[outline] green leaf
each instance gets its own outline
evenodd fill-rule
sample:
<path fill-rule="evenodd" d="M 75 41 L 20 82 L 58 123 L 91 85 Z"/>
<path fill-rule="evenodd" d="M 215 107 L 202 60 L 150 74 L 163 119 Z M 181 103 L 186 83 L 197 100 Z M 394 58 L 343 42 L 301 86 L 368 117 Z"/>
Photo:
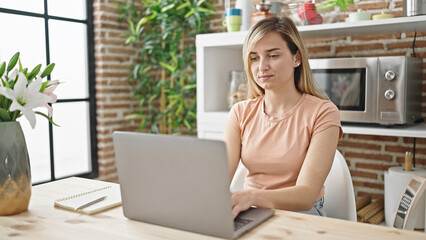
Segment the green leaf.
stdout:
<path fill-rule="evenodd" d="M 138 129 L 138 131 L 141 131 L 145 128 L 146 124 L 146 118 L 143 118 L 140 123 Z"/>
<path fill-rule="evenodd" d="M 164 62 L 159 62 L 159 64 L 171 73 L 172 73 L 174 72 L 176 68 Z"/>
<path fill-rule="evenodd" d="M 348 10 L 347 9 L 346 5 L 344 1 L 337 1 L 336 4 L 339 8 L 340 6 L 340 9 L 344 10 Z"/>
<path fill-rule="evenodd" d="M 141 3 L 146 6 L 150 5 L 150 1 L 146 0 L 141 0 Z"/>
<path fill-rule="evenodd" d="M 6 64 L 4 61 L 0 66 L 0 78 L 4 73 L 6 68 Z"/>
<path fill-rule="evenodd" d="M 189 120 L 185 119 L 183 121 L 185 126 L 190 130 L 192 129 L 192 127 L 188 121 Z"/>
<path fill-rule="evenodd" d="M 183 110 L 183 106 L 181 103 L 175 112 L 175 115 L 179 115 Z"/>
<path fill-rule="evenodd" d="M 18 51 L 10 60 L 7 67 L 7 72 L 10 72 L 15 66 L 19 58 L 20 53 Z"/>
<path fill-rule="evenodd" d="M 2 78 L 2 85 L 7 88 L 12 88 L 9 83 L 8 81 L 4 81 Z"/>
<path fill-rule="evenodd" d="M 206 0 L 202 0 L 198 1 L 196 5 L 197 5 L 197 7 L 201 6 L 205 1 Z"/>
<path fill-rule="evenodd" d="M 163 13 L 169 10 L 170 9 L 174 8 L 175 4 L 171 4 L 167 6 L 166 6 L 161 9 L 162 14 Z"/>
<path fill-rule="evenodd" d="M 187 2 L 185 3 L 184 3 L 178 6 L 176 10 L 180 10 L 191 5 L 189 4 L 191 3 Z"/>
<path fill-rule="evenodd" d="M 29 73 L 28 72 L 28 68 L 24 68 L 24 70 L 23 68 L 21 72 L 24 73 L 28 80 L 30 79 L 28 79 Z"/>
<path fill-rule="evenodd" d="M 142 74 L 144 74 L 148 71 L 152 69 L 152 67 L 150 66 L 148 66 L 143 69 Z"/>
<path fill-rule="evenodd" d="M 174 99 L 174 100 L 170 102 L 167 106 L 167 108 L 171 108 L 177 103 L 179 99 Z"/>
<path fill-rule="evenodd" d="M 131 32 L 132 35 L 135 35 L 134 23 L 131 19 L 127 19 L 128 25 L 129 23 L 129 28 Z"/>
<path fill-rule="evenodd" d="M 216 12 L 210 9 L 199 7 L 198 10 L 199 12 L 210 13 L 212 14 Z"/>
<path fill-rule="evenodd" d="M 12 118 L 11 116 L 11 121 L 14 121 L 21 116 L 22 116 L 21 112 L 20 110 L 16 110 L 12 112 L 11 111 Z"/>
<path fill-rule="evenodd" d="M 189 114 L 187 115 L 194 117 L 192 118 L 196 118 L 196 113 L 195 113 L 191 111 L 187 113 Z"/>
<path fill-rule="evenodd" d="M 141 27 L 141 26 L 145 24 L 149 19 L 148 17 L 145 17 L 141 18 L 137 24 L 136 28 L 136 32 L 141 32 L 139 31 Z"/>
<path fill-rule="evenodd" d="M 41 115 L 42 116 L 49 120 L 49 122 L 58 127 L 61 127 L 58 125 L 54 122 L 53 121 L 49 116 L 41 112 L 37 111 L 35 111 L 35 114 Z"/>
<path fill-rule="evenodd" d="M 40 92 L 44 92 L 44 91 L 47 87 L 50 81 L 45 81 L 47 82 L 43 82 L 41 88 L 40 87 Z"/>
<path fill-rule="evenodd" d="M 149 103 L 150 105 L 152 101 L 157 98 L 157 95 L 154 95 L 150 97 L 148 101 Z"/>
<path fill-rule="evenodd" d="M 48 65 L 44 70 L 41 75 L 41 78 L 43 78 L 49 75 L 53 70 L 55 66 L 55 63 L 52 63 Z"/>
<path fill-rule="evenodd" d="M 140 99 L 139 103 L 139 107 L 142 108 L 143 108 L 144 103 L 145 105 L 146 99 L 147 98 L 144 98 Z"/>
<path fill-rule="evenodd" d="M 42 65 L 40 64 L 36 66 L 31 72 L 28 76 L 28 80 L 30 80 L 36 76 L 39 72 L 41 68 Z"/>
<path fill-rule="evenodd" d="M 4 121 L 11 121 L 10 114 L 9 116 L 8 110 L 7 112 L 4 108 L 0 108 L 0 119 L 2 119 Z"/>
<path fill-rule="evenodd" d="M 174 53 L 171 53 L 170 55 L 173 60 L 173 61 L 176 67 L 178 65 L 178 61 Z"/>
<path fill-rule="evenodd" d="M 130 36 L 126 39 L 125 44 L 128 44 L 132 42 L 135 42 L 135 37 L 134 36 Z"/>
<path fill-rule="evenodd" d="M 196 10 L 192 9 L 184 16 L 184 18 L 188 18 L 189 17 L 195 13 L 195 11 Z"/>
<path fill-rule="evenodd" d="M 183 90 L 187 90 L 194 89 L 196 88 L 196 84 L 189 84 L 191 85 L 187 85 L 182 88 Z"/>

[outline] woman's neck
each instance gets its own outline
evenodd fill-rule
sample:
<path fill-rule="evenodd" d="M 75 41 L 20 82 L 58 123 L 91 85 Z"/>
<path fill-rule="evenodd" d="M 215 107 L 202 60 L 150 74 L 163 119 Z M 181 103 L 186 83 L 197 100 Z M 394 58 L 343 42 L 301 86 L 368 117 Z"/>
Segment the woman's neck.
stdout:
<path fill-rule="evenodd" d="M 268 91 L 265 92 L 264 101 L 264 110 L 266 114 L 270 116 L 277 117 L 281 116 L 291 110 L 297 103 L 303 94 L 294 88 L 294 91 L 289 91 L 277 93 L 276 92 Z"/>

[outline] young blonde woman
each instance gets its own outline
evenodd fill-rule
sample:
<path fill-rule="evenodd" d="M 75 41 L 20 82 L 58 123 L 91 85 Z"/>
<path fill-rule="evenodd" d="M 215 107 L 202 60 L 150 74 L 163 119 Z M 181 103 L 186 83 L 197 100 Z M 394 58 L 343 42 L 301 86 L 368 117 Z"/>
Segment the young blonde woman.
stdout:
<path fill-rule="evenodd" d="M 332 165 L 338 141 L 342 135 L 338 110 L 334 104 L 323 96 L 315 87 L 302 39 L 294 23 L 288 18 L 271 17 L 260 21 L 249 30 L 243 48 L 243 59 L 249 85 L 248 100 L 237 103 L 232 108 L 226 125 L 224 137 L 227 147 L 231 180 L 235 173 L 240 159 L 249 172 L 245 182 L 244 191 L 232 192 L 233 212 L 234 217 L 251 206 L 297 211 L 324 216 L 322 208 L 324 192 L 324 182 Z"/>

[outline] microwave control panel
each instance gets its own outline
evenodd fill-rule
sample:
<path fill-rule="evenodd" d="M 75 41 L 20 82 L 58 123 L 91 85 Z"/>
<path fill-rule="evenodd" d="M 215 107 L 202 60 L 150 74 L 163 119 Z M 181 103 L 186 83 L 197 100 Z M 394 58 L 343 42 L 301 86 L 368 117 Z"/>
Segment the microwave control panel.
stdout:
<path fill-rule="evenodd" d="M 400 56 L 392 57 L 378 57 L 378 86 L 377 91 L 378 102 L 377 106 L 378 122 L 385 124 L 403 124 L 415 121 L 419 117 L 421 106 L 422 105 L 416 106 L 421 103 L 421 94 L 415 94 L 419 88 L 421 89 L 422 74 L 421 70 L 422 66 L 421 60 Z"/>

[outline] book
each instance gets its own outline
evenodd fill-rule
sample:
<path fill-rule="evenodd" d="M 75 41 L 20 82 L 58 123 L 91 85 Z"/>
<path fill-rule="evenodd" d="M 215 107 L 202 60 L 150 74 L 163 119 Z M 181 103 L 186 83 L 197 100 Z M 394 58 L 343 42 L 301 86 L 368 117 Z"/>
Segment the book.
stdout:
<path fill-rule="evenodd" d="M 96 189 L 90 191 L 67 197 L 55 200 L 53 205 L 56 207 L 61 208 L 72 211 L 88 214 L 92 214 L 100 212 L 121 205 L 121 197 L 120 186 L 117 184 L 113 185 L 110 185 L 102 188 Z"/>

